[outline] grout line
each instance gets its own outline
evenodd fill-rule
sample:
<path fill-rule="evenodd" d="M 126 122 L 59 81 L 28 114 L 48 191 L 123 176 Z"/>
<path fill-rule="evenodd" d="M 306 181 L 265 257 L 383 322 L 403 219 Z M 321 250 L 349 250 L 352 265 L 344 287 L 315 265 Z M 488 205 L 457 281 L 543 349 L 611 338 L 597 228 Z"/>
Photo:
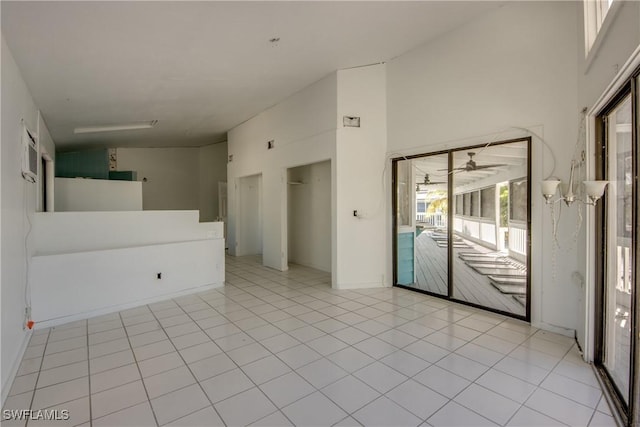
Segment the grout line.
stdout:
<path fill-rule="evenodd" d="M 125 334 L 129 343 L 130 350 L 134 359 L 134 362 L 139 373 L 141 382 L 147 398 L 147 402 L 151 411 L 153 415 L 156 426 L 159 426 L 159 422 L 151 404 L 151 400 L 148 393 L 146 385 L 144 381 L 144 378 L 140 369 L 136 355 L 131 345 L 130 338 L 125 327 Z M 142 403 L 138 403 L 129 407 L 120 409 L 120 410 L 112 412 L 113 413 L 121 411 L 140 404 Z M 119 313 L 121 322 L 125 323 L 124 322 L 121 313 Z M 106 414 L 102 416 L 110 415 L 111 414 Z"/>
<path fill-rule="evenodd" d="M 34 385 L 33 392 L 30 402 L 29 407 L 29 409 L 32 409 L 36 394 L 38 381 L 39 381 L 40 373 L 42 370 L 42 365 L 44 361 L 44 357 L 51 332 L 51 329 L 49 329 L 45 342 L 41 361 L 40 362 L 40 368 L 38 371 L 36 381 Z M 24 425 L 26 427 L 28 427 L 29 420 L 27 419 Z"/>
<path fill-rule="evenodd" d="M 92 400 L 91 380 L 90 369 L 90 361 L 89 334 L 88 328 L 89 329 L 88 321 L 85 326 L 86 328 L 86 336 L 87 346 L 86 350 L 87 354 L 87 378 L 88 384 L 89 418 L 89 423 L 90 427 L 93 425 Z"/>
<path fill-rule="evenodd" d="M 197 377 L 194 373 L 191 368 L 173 342 L 169 339 L 177 354 L 180 358 L 184 364 L 184 365 L 189 371 L 192 376 L 196 382 L 201 391 L 209 402 L 211 406 L 225 426 L 227 425 L 226 423 L 219 412 L 218 412 L 213 403 L 204 389 L 201 384 Z M 181 416 L 174 420 L 168 422 L 172 422 L 188 416 L 205 408 L 200 408 L 198 410 L 186 415 Z M 153 316 L 158 320 L 155 313 L 153 313 Z M 155 416 L 155 411 L 153 411 L 153 406 L 152 408 L 152 412 L 154 412 L 154 418 Z M 198 324 L 197 326 L 204 332 L 204 330 L 202 330 Z M 172 392 L 176 391 L 177 390 L 173 390 Z M 235 363 L 236 362 L 232 360 L 232 362 L 234 362 Z M 145 385 L 145 389 L 146 391 L 146 387 Z M 193 385 L 192 383 L 190 386 Z M 225 353 L 224 350 L 223 353 Z M 163 330 L 164 332 L 164 327 Z M 165 333 L 166 335 L 166 330 Z"/>

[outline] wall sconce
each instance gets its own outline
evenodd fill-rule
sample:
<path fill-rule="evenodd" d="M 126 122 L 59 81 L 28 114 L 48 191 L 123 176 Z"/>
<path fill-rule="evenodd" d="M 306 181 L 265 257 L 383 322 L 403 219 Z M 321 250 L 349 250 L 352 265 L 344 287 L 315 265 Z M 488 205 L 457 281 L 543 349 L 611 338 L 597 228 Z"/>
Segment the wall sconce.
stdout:
<path fill-rule="evenodd" d="M 546 204 L 553 204 L 563 200 L 568 207 L 574 202 L 577 201 L 588 205 L 595 206 L 596 202 L 601 198 L 609 181 L 585 181 L 583 182 L 587 199 L 583 200 L 579 199 L 573 191 L 574 183 L 574 172 L 576 165 L 575 161 L 572 161 L 569 182 L 565 187 L 561 180 L 555 179 L 541 181 L 541 188 Z M 553 200 L 559 186 L 562 188 L 562 193 L 557 199 Z"/>

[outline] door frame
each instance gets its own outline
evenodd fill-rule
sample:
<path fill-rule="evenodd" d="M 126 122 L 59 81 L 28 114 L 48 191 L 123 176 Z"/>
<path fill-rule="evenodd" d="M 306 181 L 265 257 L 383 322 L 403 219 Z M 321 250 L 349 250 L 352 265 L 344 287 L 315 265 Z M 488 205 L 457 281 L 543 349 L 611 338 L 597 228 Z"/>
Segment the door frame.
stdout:
<path fill-rule="evenodd" d="M 491 312 L 530 322 L 531 318 L 531 269 L 532 261 L 531 226 L 532 198 L 531 189 L 532 136 L 523 137 L 449 149 L 404 156 L 392 158 L 392 272 L 393 286 L 414 291 Z M 453 270 L 453 246 L 448 244 L 447 266 L 448 295 L 443 295 L 428 291 L 398 284 L 397 269 L 398 264 L 397 247 L 398 222 L 397 215 L 398 203 L 397 199 L 398 187 L 397 173 L 398 169 L 398 162 L 436 155 L 448 154 L 448 166 L 449 174 L 453 167 L 453 154 L 457 152 L 507 144 L 516 142 L 526 142 L 527 148 L 527 218 L 526 222 L 527 228 L 527 251 L 526 264 L 527 270 L 525 315 L 523 316 L 462 300 L 454 297 Z M 452 242 L 454 211 L 452 201 L 455 203 L 453 192 L 453 180 L 448 178 L 448 225 L 447 229 L 448 241 Z"/>
<path fill-rule="evenodd" d="M 640 77 L 640 68 L 637 68 L 624 83 L 608 100 L 605 106 L 595 113 L 596 179 L 605 181 L 607 177 L 608 135 L 605 118 L 617 107 L 624 98 L 630 95 L 631 103 L 632 129 L 631 141 L 632 155 L 635 160 L 632 165 L 632 205 L 634 209 L 632 213 L 632 221 L 631 246 L 633 269 L 631 281 L 633 287 L 631 300 L 630 367 L 629 375 L 628 406 L 624 401 L 618 388 L 604 365 L 606 313 L 606 284 L 607 276 L 606 261 L 610 248 L 607 247 L 607 213 L 608 193 L 604 195 L 601 202 L 597 204 L 594 214 L 595 232 L 594 238 L 595 248 L 604 248 L 595 258 L 594 333 L 594 366 L 609 402 L 613 405 L 615 414 L 624 425 L 634 425 L 640 422 L 640 361 L 638 337 L 640 330 L 640 297 L 636 283 L 640 266 L 640 243 L 638 235 L 640 202 L 638 196 L 638 173 L 640 169 L 640 151 L 638 145 L 640 141 L 640 120 L 638 108 L 638 81 Z"/>

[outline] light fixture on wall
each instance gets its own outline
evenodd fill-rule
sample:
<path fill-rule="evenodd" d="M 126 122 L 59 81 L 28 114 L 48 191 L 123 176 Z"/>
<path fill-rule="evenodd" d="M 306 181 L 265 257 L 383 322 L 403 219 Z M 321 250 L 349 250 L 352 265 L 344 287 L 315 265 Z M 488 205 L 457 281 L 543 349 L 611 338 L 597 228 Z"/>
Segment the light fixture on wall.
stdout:
<path fill-rule="evenodd" d="M 568 207 L 576 201 L 586 204 L 594 206 L 602 196 L 609 181 L 583 181 L 584 188 L 584 192 L 586 196 L 584 200 L 578 197 L 574 192 L 574 173 L 576 166 L 575 160 L 572 160 L 571 165 L 570 176 L 568 184 L 564 185 L 560 179 L 550 179 L 541 181 L 541 190 L 547 204 L 552 204 L 563 200 Z M 559 186 L 561 189 L 561 195 L 554 200 Z"/>
<path fill-rule="evenodd" d="M 585 106 L 581 111 L 581 115 L 575 149 L 571 162 L 569 180 L 567 184 L 563 183 L 560 179 L 555 176 L 550 176 L 541 182 L 541 191 L 547 205 L 553 206 L 556 202 L 564 201 L 567 206 L 571 206 L 575 201 L 585 205 L 595 206 L 597 202 L 602 196 L 609 181 L 597 180 L 586 180 L 582 181 L 583 187 L 575 185 L 574 178 L 577 173 L 579 178 L 586 178 L 584 168 L 586 158 L 584 148 L 586 141 L 586 117 L 587 109 Z M 582 218 L 579 210 L 579 217 L 577 230 L 581 226 Z M 561 193 L 556 197 L 559 187 Z M 555 169 L 555 156 L 554 158 L 554 171 Z M 550 175 L 554 174 L 552 170 Z"/>

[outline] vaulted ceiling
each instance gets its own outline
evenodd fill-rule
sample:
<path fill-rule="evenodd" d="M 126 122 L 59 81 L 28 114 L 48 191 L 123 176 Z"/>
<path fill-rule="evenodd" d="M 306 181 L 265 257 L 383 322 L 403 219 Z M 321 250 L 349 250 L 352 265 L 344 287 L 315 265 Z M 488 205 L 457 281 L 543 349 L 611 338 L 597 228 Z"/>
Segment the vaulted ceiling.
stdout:
<path fill-rule="evenodd" d="M 81 146 L 199 146 L 224 141 L 228 130 L 336 70 L 387 61 L 460 26 L 490 9 L 499 7 L 500 3 L 480 1 L 425 1 L 335 2 L 327 1 L 273 2 L 269 1 L 191 2 L 113 2 L 87 1 L 55 2 L 1 1 L 2 33 L 44 118 L 58 148 L 65 149 Z M 75 127 L 119 124 L 159 120 L 153 129 L 74 135 Z"/>

